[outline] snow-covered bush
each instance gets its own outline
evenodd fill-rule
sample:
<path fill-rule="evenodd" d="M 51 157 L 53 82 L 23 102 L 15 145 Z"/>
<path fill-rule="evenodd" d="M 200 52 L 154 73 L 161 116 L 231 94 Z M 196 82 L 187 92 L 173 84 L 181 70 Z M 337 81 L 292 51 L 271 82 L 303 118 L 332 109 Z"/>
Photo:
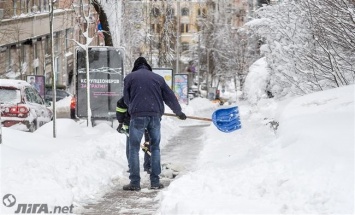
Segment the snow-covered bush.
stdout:
<path fill-rule="evenodd" d="M 269 72 L 267 68 L 267 64 L 265 58 L 266 57 L 263 57 L 255 62 L 255 63 L 250 66 L 249 72 L 246 78 L 243 93 L 243 97 L 247 99 L 251 104 L 257 104 L 258 101 L 262 98 L 266 98 L 267 96 L 267 87 L 269 82 L 270 76 Z"/>

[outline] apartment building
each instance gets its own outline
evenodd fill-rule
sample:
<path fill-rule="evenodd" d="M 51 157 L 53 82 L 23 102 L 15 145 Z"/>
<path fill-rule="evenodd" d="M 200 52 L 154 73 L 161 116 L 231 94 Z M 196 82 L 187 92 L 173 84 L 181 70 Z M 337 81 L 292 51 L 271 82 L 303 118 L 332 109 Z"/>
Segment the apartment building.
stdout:
<path fill-rule="evenodd" d="M 167 50 L 174 51 L 178 58 L 182 60 L 181 65 L 182 71 L 185 66 L 183 64 L 190 59 L 191 53 L 191 46 L 197 43 L 197 34 L 199 30 L 198 22 L 201 17 L 205 17 L 207 10 L 205 1 L 187 1 L 183 0 L 179 1 L 174 1 L 144 0 L 142 1 L 135 1 L 135 3 L 140 2 L 144 5 L 143 14 L 144 19 L 140 27 L 144 29 L 147 35 L 150 35 L 148 40 L 146 40 L 139 52 L 145 54 L 153 64 L 154 66 L 158 66 L 158 64 L 163 64 L 165 63 L 158 62 L 163 49 Z M 170 62 L 174 68 L 176 64 L 175 59 L 170 58 Z M 165 38 L 169 36 L 169 40 Z M 170 55 L 171 53 L 165 54 Z"/>
<path fill-rule="evenodd" d="M 170 33 L 170 39 L 174 40 L 171 47 L 174 51 L 177 58 L 179 58 L 179 66 L 176 66 L 176 62 L 173 62 L 173 67 L 178 69 L 177 73 L 186 72 L 189 62 L 196 60 L 198 53 L 199 37 L 210 23 L 219 20 L 218 16 L 228 16 L 227 20 L 224 24 L 229 26 L 234 29 L 242 26 L 246 20 L 246 15 L 248 8 L 248 4 L 247 0 L 179 0 L 172 1 L 156 0 L 143 0 L 141 1 L 134 1 L 135 3 L 140 2 L 144 5 L 144 24 L 140 27 L 148 29 L 146 33 L 152 36 L 147 40 L 144 49 L 139 51 L 146 54 L 154 64 L 162 47 L 162 43 L 166 42 L 162 40 L 162 33 L 167 26 L 166 21 L 173 23 L 174 27 L 169 29 Z"/>
<path fill-rule="evenodd" d="M 93 21 L 88 23 L 90 35 L 94 35 L 97 27 L 96 21 L 97 15 L 92 6 L 85 4 L 79 5 L 76 1 L 62 0 L 58 0 L 54 3 L 53 36 L 53 41 L 50 34 L 50 6 L 48 0 L 0 0 L 0 78 L 11 79 L 20 79 L 25 80 L 27 75 L 44 75 L 46 84 L 52 83 L 53 74 L 51 65 L 52 57 L 51 42 L 53 42 L 54 51 L 54 68 L 56 76 L 57 84 L 69 86 L 73 76 L 74 64 L 74 54 L 76 45 L 75 40 L 82 43 L 86 40 L 82 35 L 82 31 L 87 25 L 81 17 L 78 11 L 83 10 L 90 12 Z M 103 42 L 97 37 L 91 45 L 97 45 Z"/>

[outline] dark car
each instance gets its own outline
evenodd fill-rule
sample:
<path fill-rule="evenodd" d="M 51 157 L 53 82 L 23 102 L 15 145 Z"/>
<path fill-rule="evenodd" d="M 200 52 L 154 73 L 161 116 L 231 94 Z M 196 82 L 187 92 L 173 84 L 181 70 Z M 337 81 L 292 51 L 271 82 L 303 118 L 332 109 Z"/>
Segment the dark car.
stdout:
<path fill-rule="evenodd" d="M 63 89 L 56 89 L 56 101 L 58 101 L 70 96 L 72 95 Z M 51 87 L 46 87 L 45 94 L 45 101 L 49 101 L 52 102 L 53 98 L 53 91 Z"/>
<path fill-rule="evenodd" d="M 51 121 L 53 115 L 51 110 L 47 106 L 44 100 L 35 88 L 25 81 L 19 80 L 0 79 L 0 92 L 1 114 L 1 122 L 4 127 L 11 127 L 16 126 L 20 129 L 26 130 L 32 132 L 44 124 Z"/>
<path fill-rule="evenodd" d="M 58 87 L 56 90 L 56 101 L 59 101 L 67 97 L 71 97 L 70 110 L 70 118 L 72 119 L 77 119 L 75 111 L 76 105 L 76 101 L 75 96 L 74 96 L 66 91 L 63 86 L 58 86 Z M 45 101 L 48 102 L 52 102 L 53 98 L 53 91 L 51 86 L 46 86 L 45 95 Z"/>

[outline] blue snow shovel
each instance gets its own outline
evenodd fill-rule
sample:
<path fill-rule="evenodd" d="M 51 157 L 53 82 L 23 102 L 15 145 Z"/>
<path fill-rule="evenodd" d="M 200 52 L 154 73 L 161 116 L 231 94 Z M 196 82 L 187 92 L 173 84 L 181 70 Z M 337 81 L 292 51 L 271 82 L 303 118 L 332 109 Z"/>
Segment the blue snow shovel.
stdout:
<path fill-rule="evenodd" d="M 237 106 L 229 108 L 216 110 L 212 115 L 212 120 L 214 124 L 220 131 L 228 133 L 237 130 L 241 128 L 241 124 L 239 115 L 239 111 Z"/>
<path fill-rule="evenodd" d="M 241 128 L 241 123 L 240 121 L 238 107 L 236 106 L 234 107 L 223 109 L 219 109 L 215 111 L 212 115 L 212 119 L 200 117 L 192 116 L 186 116 L 186 118 L 199 120 L 208 121 L 212 121 L 214 124 L 220 131 L 228 133 L 237 130 Z M 175 114 L 165 113 L 164 114 L 164 115 L 169 116 L 176 116 Z"/>

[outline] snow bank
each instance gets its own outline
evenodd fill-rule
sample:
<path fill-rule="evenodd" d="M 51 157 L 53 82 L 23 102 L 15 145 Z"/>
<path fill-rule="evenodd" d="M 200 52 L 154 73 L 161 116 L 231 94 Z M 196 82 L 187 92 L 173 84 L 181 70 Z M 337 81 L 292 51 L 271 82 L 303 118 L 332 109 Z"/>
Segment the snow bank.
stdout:
<path fill-rule="evenodd" d="M 101 124 L 93 128 L 87 128 L 68 119 L 57 119 L 57 138 L 52 138 L 52 122 L 48 123 L 44 125 L 34 133 L 28 133 L 7 128 L 3 128 L 3 137 L 5 137 L 1 146 L 1 197 L 9 193 L 15 196 L 18 204 L 31 204 L 35 203 L 48 204 L 49 209 L 55 206 L 69 206 L 72 204 L 76 205 L 82 201 L 86 201 L 95 195 L 98 195 L 109 188 L 112 184 L 113 179 L 122 177 L 126 169 L 127 162 L 125 156 L 125 137 L 119 135 L 116 130 L 105 124 Z M 13 213 L 17 208 L 11 208 L 1 207 L 1 213 Z"/>
<path fill-rule="evenodd" d="M 126 150 L 126 136 L 118 133 L 116 129 L 116 121 L 112 129 L 107 123 L 101 123 L 94 127 L 86 127 L 86 121 L 80 121 L 76 122 L 70 119 L 57 119 L 57 125 L 56 138 L 53 138 L 53 122 L 47 123 L 33 133 L 25 132 L 3 127 L 3 142 L 0 146 L 1 162 L 1 191 L 0 196 L 11 194 L 16 197 L 16 204 L 12 208 L 1 205 L 0 210 L 1 214 L 12 214 L 16 211 L 19 204 L 47 204 L 50 211 L 56 206 L 69 206 L 73 204 L 76 208 L 86 204 L 98 198 L 118 183 L 124 184 L 128 182 Z M 162 121 L 162 130 L 161 147 L 164 147 L 175 133 L 179 131 L 179 125 L 174 117 L 164 117 Z M 69 97 L 57 102 L 59 112 L 67 110 L 70 99 Z M 194 109 L 184 106 L 184 112 L 194 114 Z M 143 160 L 143 153 L 140 153 L 141 163 Z M 212 108 L 205 103 L 205 108 Z M 167 112 L 171 110 L 166 106 Z"/>
<path fill-rule="evenodd" d="M 167 189 L 162 192 L 161 214 L 243 214 L 247 213 L 278 214 L 354 214 L 354 85 L 321 92 L 276 103 L 270 101 L 271 106 L 259 106 L 259 113 L 255 114 L 245 105 L 239 105 L 243 129 L 232 133 L 220 133 L 213 127 L 209 127 L 204 148 L 200 155 L 197 169 L 173 181 Z M 264 120 L 263 111 L 270 115 L 271 109 L 280 124 L 276 134 Z"/>

